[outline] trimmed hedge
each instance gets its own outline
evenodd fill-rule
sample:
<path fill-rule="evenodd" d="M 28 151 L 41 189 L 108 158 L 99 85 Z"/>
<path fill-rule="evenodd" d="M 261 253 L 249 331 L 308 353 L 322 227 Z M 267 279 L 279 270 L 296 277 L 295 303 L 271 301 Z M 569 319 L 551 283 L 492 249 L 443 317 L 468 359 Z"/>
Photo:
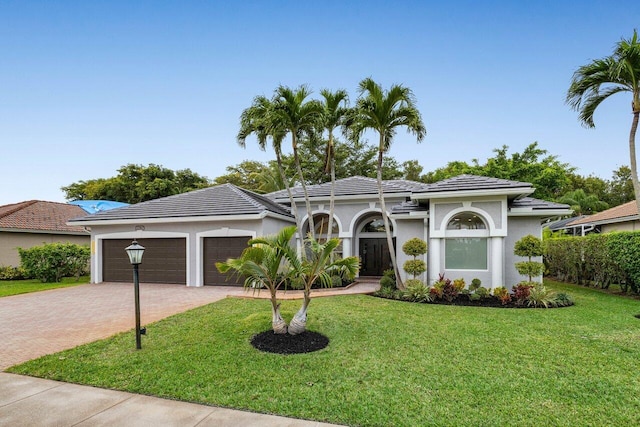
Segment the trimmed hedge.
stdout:
<path fill-rule="evenodd" d="M 544 261 L 549 275 L 554 276 L 562 281 L 606 289 L 612 284 L 619 284 L 624 292 L 640 293 L 640 232 L 617 232 L 605 234 L 591 234 L 584 237 L 568 237 L 547 239 L 544 243 Z"/>
<path fill-rule="evenodd" d="M 63 277 L 80 276 L 87 272 L 90 255 L 90 249 L 88 245 L 80 245 L 69 243 L 51 243 L 39 246 L 35 246 L 28 249 L 18 248 L 19 253 L 21 260 L 21 266 L 29 277 L 32 277 L 46 283 L 60 282 Z"/>

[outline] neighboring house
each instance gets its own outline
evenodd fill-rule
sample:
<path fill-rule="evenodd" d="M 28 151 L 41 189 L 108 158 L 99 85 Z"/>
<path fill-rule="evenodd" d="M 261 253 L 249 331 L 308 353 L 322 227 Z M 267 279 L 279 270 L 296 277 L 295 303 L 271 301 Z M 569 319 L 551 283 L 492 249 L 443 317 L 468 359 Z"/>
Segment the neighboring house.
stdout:
<path fill-rule="evenodd" d="M 275 233 L 284 226 L 295 224 L 286 192 L 280 191 L 263 196 L 229 184 L 217 186 L 149 201 L 72 220 L 68 224 L 92 227 L 92 282 L 132 281 L 132 270 L 124 250 L 135 238 L 146 248 L 140 272 L 142 282 L 186 284 L 190 286 L 231 284 L 215 268 L 215 262 L 239 256 L 250 238 Z M 401 250 L 403 243 L 416 236 L 428 242 L 429 251 L 425 258 L 428 264 L 428 282 L 433 283 L 441 272 L 450 278 L 481 279 L 486 287 L 511 286 L 521 280 L 513 265 L 519 259 L 512 254 L 515 241 L 528 234 L 541 236 L 541 222 L 546 218 L 570 214 L 570 207 L 526 197 L 535 191 L 531 184 L 485 177 L 464 175 L 432 184 L 425 184 L 403 180 L 384 181 L 383 186 L 400 267 L 409 258 Z M 343 256 L 358 255 L 361 259 L 360 276 L 379 276 L 390 267 L 389 253 L 378 199 L 376 179 L 352 177 L 336 181 L 334 235 L 343 239 L 339 250 Z M 326 235 L 330 197 L 330 183 L 308 186 L 317 235 Z M 306 228 L 308 219 L 301 187 L 292 188 L 295 203 Z"/>
<path fill-rule="evenodd" d="M 583 235 L 592 232 L 606 233 L 616 231 L 636 231 L 640 230 L 640 217 L 637 206 L 636 201 L 632 201 L 592 215 L 579 218 L 572 221 L 565 225 L 565 229 L 574 235 Z"/>
<path fill-rule="evenodd" d="M 90 233 L 81 225 L 68 225 L 67 223 L 70 219 L 86 216 L 86 212 L 80 207 L 63 203 L 33 200 L 19 203 L 0 206 L 0 266 L 20 266 L 20 259 L 17 247 L 28 248 L 46 243 L 58 242 L 63 243 L 90 244 Z"/>

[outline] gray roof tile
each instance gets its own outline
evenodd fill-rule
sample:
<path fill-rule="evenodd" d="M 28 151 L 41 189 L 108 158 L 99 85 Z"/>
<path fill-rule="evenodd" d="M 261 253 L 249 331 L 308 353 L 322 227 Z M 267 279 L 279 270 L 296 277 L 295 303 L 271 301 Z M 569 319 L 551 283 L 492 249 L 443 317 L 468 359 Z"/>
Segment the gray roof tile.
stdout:
<path fill-rule="evenodd" d="M 482 190 L 507 189 L 528 189 L 533 187 L 530 183 L 521 182 L 489 177 L 464 174 L 427 185 L 425 189 L 417 192 L 440 192 L 459 191 Z"/>
<path fill-rule="evenodd" d="M 101 212 L 73 220 L 73 222 L 104 220 L 111 220 L 157 218 L 240 215 L 247 214 L 260 214 L 266 211 L 291 217 L 290 212 L 283 206 L 266 197 L 235 186 L 231 184 L 220 185 L 162 198 Z"/>
<path fill-rule="evenodd" d="M 570 209 L 569 205 L 552 202 L 538 199 L 530 197 L 523 197 L 512 201 L 510 207 L 515 208 L 531 208 L 535 210 L 544 209 Z"/>
<path fill-rule="evenodd" d="M 359 176 L 355 176 L 336 180 L 335 191 L 335 196 L 368 195 L 378 195 L 377 179 Z M 407 193 L 426 188 L 425 184 L 404 180 L 388 180 L 383 182 L 383 190 L 385 194 L 402 193 Z M 310 197 L 329 197 L 331 190 L 331 182 L 307 186 L 307 190 Z M 286 190 L 282 190 L 266 195 L 270 198 L 274 200 L 288 201 L 288 196 Z M 296 186 L 291 189 L 294 198 L 300 198 L 304 197 L 302 186 Z"/>

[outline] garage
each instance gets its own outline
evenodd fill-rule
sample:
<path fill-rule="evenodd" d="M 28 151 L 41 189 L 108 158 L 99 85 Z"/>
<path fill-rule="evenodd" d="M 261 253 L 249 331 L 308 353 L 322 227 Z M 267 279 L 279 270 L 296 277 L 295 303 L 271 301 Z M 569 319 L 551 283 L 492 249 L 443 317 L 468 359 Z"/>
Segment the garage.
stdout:
<path fill-rule="evenodd" d="M 243 286 L 243 281 L 234 276 L 230 278 L 225 274 L 220 274 L 215 266 L 215 262 L 225 261 L 229 258 L 236 258 L 240 256 L 243 250 L 247 247 L 247 242 L 251 239 L 250 235 L 240 237 L 208 237 L 203 239 L 203 261 L 204 285 L 232 285 Z"/>
<path fill-rule="evenodd" d="M 186 284 L 186 270 L 187 266 L 186 255 L 186 238 L 156 238 L 154 239 L 138 239 L 138 243 L 145 247 L 143 261 L 139 268 L 140 283 Z M 131 244 L 131 239 L 104 239 L 102 243 L 102 264 L 103 282 L 133 282 L 132 266 L 124 249 Z"/>

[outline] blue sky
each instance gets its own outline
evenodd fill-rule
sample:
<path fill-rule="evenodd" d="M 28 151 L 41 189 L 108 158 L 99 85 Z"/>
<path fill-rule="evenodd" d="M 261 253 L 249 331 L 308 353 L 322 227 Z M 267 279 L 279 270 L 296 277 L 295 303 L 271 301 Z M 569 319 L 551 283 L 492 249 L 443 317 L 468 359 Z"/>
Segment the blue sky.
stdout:
<path fill-rule="evenodd" d="M 389 153 L 400 161 L 417 159 L 427 172 L 455 160 L 485 159 L 503 144 L 518 152 L 534 141 L 582 173 L 608 178 L 616 167 L 629 164 L 628 133 L 631 120 L 629 95 L 620 94 L 605 102 L 596 113 L 596 129 L 583 128 L 564 100 L 573 71 L 581 65 L 611 53 L 615 43 L 639 26 L 640 10 L 635 1 L 439 1 L 331 1 L 313 2 L 279 1 L 208 2 L 180 1 L 69 1 L 1 1 L 0 6 L 0 205 L 33 199 L 65 201 L 61 187 L 77 181 L 114 176 L 121 165 L 157 163 L 172 169 L 188 168 L 211 179 L 225 173 L 225 167 L 248 159 L 264 161 L 273 158 L 250 141 L 244 150 L 235 143 L 239 116 L 257 94 L 270 96 L 279 83 L 294 87 L 306 82 L 317 95 L 321 88 L 347 89 L 355 100 L 358 81 L 369 76 L 386 87 L 397 82 L 412 88 L 427 128 L 427 137 L 419 146 L 411 135 L 399 132 Z"/>

